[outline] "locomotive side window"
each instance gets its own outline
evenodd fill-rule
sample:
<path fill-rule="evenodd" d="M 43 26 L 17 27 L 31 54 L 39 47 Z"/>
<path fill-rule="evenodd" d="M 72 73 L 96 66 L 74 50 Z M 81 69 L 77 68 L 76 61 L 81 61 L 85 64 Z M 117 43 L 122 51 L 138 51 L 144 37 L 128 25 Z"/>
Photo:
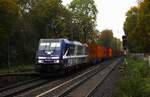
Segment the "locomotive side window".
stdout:
<path fill-rule="evenodd" d="M 69 45 L 67 56 L 74 55 L 75 47 L 74 45 Z"/>
<path fill-rule="evenodd" d="M 83 47 L 81 46 L 77 46 L 77 55 L 82 55 L 83 49 Z"/>
<path fill-rule="evenodd" d="M 83 47 L 82 54 L 85 55 L 86 55 L 86 47 Z"/>
<path fill-rule="evenodd" d="M 88 49 L 89 48 L 85 47 L 85 55 L 88 55 Z"/>
<path fill-rule="evenodd" d="M 65 47 L 63 54 L 66 54 L 68 49 L 69 49 L 68 46 L 68 44 L 66 44 Z"/>

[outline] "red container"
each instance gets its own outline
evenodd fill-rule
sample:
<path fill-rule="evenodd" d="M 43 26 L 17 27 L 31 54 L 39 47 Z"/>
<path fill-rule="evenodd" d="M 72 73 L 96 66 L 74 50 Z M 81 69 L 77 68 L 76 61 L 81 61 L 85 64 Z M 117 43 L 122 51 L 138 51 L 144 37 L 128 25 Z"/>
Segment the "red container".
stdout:
<path fill-rule="evenodd" d="M 107 57 L 108 54 L 106 53 L 110 51 L 106 51 L 108 50 L 104 47 L 100 45 L 94 44 L 95 43 L 91 44 L 88 44 L 89 57 L 91 60 L 100 59 L 100 60 L 106 57 Z"/>

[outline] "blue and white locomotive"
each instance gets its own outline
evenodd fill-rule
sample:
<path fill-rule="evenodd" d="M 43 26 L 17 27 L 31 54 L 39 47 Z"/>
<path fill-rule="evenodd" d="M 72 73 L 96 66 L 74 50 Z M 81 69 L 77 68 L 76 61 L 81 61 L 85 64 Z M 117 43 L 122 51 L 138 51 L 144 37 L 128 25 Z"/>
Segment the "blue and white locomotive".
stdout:
<path fill-rule="evenodd" d="M 61 39 L 40 39 L 39 46 L 39 47 L 36 54 L 36 70 L 40 71 L 49 72 L 64 70 L 70 70 L 72 68 L 76 67 L 76 68 L 83 64 L 88 62 L 88 58 L 87 45 L 81 43 L 76 41 L 71 41 L 67 39 L 59 38 Z"/>

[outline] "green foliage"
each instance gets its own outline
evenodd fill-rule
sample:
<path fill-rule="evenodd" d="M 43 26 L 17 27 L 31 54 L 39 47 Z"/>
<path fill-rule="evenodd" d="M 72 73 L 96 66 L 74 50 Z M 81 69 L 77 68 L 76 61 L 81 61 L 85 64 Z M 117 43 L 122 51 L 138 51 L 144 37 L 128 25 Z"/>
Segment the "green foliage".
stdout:
<path fill-rule="evenodd" d="M 91 19 L 95 21 L 96 19 L 97 12 L 97 8 L 96 8 L 94 0 L 73 0 L 70 5 L 71 10 L 76 13 L 84 16 L 84 15 Z"/>
<path fill-rule="evenodd" d="M 119 83 L 119 86 L 117 90 L 117 97 L 125 97 L 123 96 L 132 97 L 150 97 L 150 74 L 149 76 L 150 70 L 148 66 L 148 62 L 141 59 L 130 57 L 128 58 L 127 59 L 127 63 L 129 64 L 125 65 L 124 64 L 125 68 L 123 72 L 123 76 Z"/>
<path fill-rule="evenodd" d="M 112 43 L 113 38 L 113 34 L 112 30 L 106 30 L 108 29 L 104 30 L 101 32 L 100 40 L 101 39 L 104 46 L 106 47 L 110 47 Z"/>
<path fill-rule="evenodd" d="M 7 38 L 9 38 L 10 34 L 11 34 L 14 22 L 18 21 L 17 20 L 17 16 L 19 15 L 19 9 L 15 1 L 16 0 L 0 0 L 0 21 L 1 19 L 0 26 L 0 37 Z M 3 37 L 4 36 L 6 37 Z"/>
<path fill-rule="evenodd" d="M 0 25 L 0 49 L 1 53 L 0 51 L 0 64 L 5 64 L 3 63 L 7 62 L 8 58 L 7 54 L 8 56 L 8 54 L 7 50 L 9 49 L 10 41 L 9 39 L 14 35 L 15 29 L 15 24 L 18 20 L 19 12 L 19 6 L 17 4 L 16 0 L 0 0 L 0 22 L 1 20 Z"/>
<path fill-rule="evenodd" d="M 81 38 L 77 39 L 78 40 L 83 41 L 85 42 L 89 40 L 93 40 L 94 33 L 93 33 L 95 29 L 93 28 L 95 28 L 95 24 L 97 12 L 96 5 L 95 6 L 94 0 L 73 0 L 69 6 L 70 10 L 74 13 L 73 22 L 74 23 L 78 25 L 76 30 L 76 32 L 81 32 L 76 34 Z"/>
<path fill-rule="evenodd" d="M 103 30 L 100 34 L 100 37 L 98 38 L 97 43 L 104 46 L 109 48 L 109 47 L 113 48 L 114 52 L 115 51 L 121 50 L 121 41 L 113 36 L 113 34 L 112 30 L 111 30 L 105 29 L 107 30 Z"/>
<path fill-rule="evenodd" d="M 124 24 L 124 28 L 125 32 L 126 33 L 128 37 L 128 39 L 129 43 L 128 41 L 129 50 L 132 52 L 150 52 L 150 26 L 149 28 L 150 22 L 150 1 L 148 0 L 142 0 L 144 1 L 140 1 L 138 6 L 136 7 L 131 8 L 127 13 L 126 16 L 127 16 L 126 20 Z"/>

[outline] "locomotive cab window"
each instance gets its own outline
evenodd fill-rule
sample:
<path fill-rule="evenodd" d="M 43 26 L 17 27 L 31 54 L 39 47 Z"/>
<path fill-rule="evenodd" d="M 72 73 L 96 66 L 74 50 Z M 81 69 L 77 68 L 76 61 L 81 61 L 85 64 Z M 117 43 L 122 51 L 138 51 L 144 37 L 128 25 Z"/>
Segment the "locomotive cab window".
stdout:
<path fill-rule="evenodd" d="M 39 46 L 39 50 L 43 50 L 52 51 L 56 49 L 60 49 L 60 43 L 58 42 L 41 42 Z"/>
<path fill-rule="evenodd" d="M 61 53 L 61 42 L 58 40 L 42 39 L 41 38 L 39 45 L 39 49 L 37 50 L 42 51 L 43 51 L 47 54 L 44 55 L 48 54 L 46 55 L 60 55 Z"/>

